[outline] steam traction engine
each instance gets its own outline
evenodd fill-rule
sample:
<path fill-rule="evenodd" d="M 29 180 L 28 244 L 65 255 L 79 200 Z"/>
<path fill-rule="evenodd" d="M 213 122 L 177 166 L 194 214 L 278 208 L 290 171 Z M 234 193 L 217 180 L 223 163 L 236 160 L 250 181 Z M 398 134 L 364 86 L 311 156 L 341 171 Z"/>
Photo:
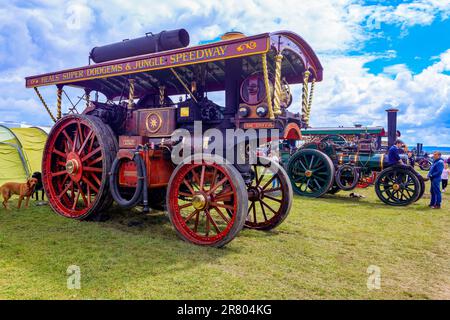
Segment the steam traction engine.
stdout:
<path fill-rule="evenodd" d="M 300 139 L 310 105 L 308 84 L 322 80 L 322 68 L 314 52 L 302 38 L 291 32 L 279 32 L 248 37 L 238 33 L 224 34 L 222 41 L 188 48 L 189 34 L 183 28 L 92 49 L 90 57 L 96 64 L 84 67 L 25 78 L 26 86 L 35 90 L 50 115 L 56 122 L 49 136 L 43 161 L 44 187 L 49 197 L 49 202 L 54 211 L 65 217 L 82 220 L 90 218 L 109 208 L 114 200 L 126 209 L 141 204 L 145 209 L 166 207 L 173 226 L 181 238 L 195 244 L 220 247 L 232 240 L 244 226 L 260 230 L 269 230 L 278 226 L 288 215 L 292 201 L 292 188 L 286 172 L 276 163 L 261 158 L 256 164 L 221 163 L 216 161 L 216 156 L 186 155 L 180 164 L 172 162 L 172 152 L 182 141 L 171 139 L 175 130 L 181 128 L 193 133 L 196 121 L 202 122 L 202 133 L 211 128 L 224 132 L 228 129 L 255 129 L 258 135 L 262 128 L 279 130 L 281 139 Z M 74 103 L 66 115 L 62 116 L 61 101 L 67 87 L 83 88 L 86 108 L 80 113 Z M 54 117 L 39 91 L 40 86 L 56 85 L 58 115 Z M 304 118 L 287 110 L 293 100 L 290 90 L 291 84 L 303 84 L 303 93 L 301 100 Z M 224 107 L 209 99 L 215 92 L 224 92 Z M 235 139 L 224 144 L 237 149 Z M 194 134 L 192 140 L 205 138 Z"/>
<path fill-rule="evenodd" d="M 317 129 L 309 129 L 302 131 L 304 135 L 316 135 L 313 140 L 305 144 L 290 157 L 286 167 L 295 192 L 300 195 L 310 197 L 320 197 L 327 193 L 333 194 L 343 190 L 348 191 L 360 187 L 367 187 L 374 184 L 376 193 L 380 200 L 389 205 L 398 206 L 408 205 L 419 200 L 425 191 L 425 182 L 421 175 L 415 171 L 413 167 L 397 165 L 393 166 L 388 166 L 387 150 L 381 146 L 381 137 L 385 135 L 384 128 L 349 128 Z M 399 134 L 396 128 L 396 109 L 388 109 L 388 146 L 392 145 Z M 355 141 L 346 140 L 345 136 L 360 137 Z M 407 161 L 407 155 L 403 154 L 403 158 Z M 329 135 L 323 135 L 326 131 Z"/>

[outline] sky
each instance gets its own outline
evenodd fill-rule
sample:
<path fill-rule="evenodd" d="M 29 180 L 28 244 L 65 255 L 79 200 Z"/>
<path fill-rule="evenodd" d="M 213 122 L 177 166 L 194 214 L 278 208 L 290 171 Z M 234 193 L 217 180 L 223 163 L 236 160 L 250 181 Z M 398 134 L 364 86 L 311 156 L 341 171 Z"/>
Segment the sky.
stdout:
<path fill-rule="evenodd" d="M 311 117 L 311 126 L 351 126 L 357 123 L 369 126 L 386 126 L 385 108 L 395 107 L 399 109 L 399 129 L 405 142 L 412 145 L 420 141 L 426 145 L 450 146 L 450 0 L 384 0 L 379 1 L 365 0 L 234 0 L 222 1 L 200 0 L 131 1 L 69 0 L 27 0 L 0 0 L 0 121 L 24 122 L 35 125 L 50 125 L 51 121 L 33 91 L 24 87 L 26 76 L 86 65 L 90 49 L 95 46 L 141 36 L 148 32 L 184 28 L 189 30 L 192 45 L 232 30 L 239 31 L 249 35 L 280 30 L 290 30 L 302 36 L 316 52 L 324 67 L 324 80 L 317 84 Z M 51 108 L 55 106 L 55 87 L 41 89 Z M 295 110 L 300 105 L 299 88 L 294 88 L 296 104 L 291 107 Z M 83 94 L 79 91 L 70 91 L 74 100 Z M 64 100 L 64 107 L 68 108 L 68 102 Z"/>

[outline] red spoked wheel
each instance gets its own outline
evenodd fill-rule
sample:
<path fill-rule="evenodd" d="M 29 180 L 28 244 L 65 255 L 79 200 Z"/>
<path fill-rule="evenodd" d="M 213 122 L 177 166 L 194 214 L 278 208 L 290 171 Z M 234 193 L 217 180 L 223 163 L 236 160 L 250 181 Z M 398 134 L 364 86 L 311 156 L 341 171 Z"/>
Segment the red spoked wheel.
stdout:
<path fill-rule="evenodd" d="M 194 162 L 193 159 L 198 159 L 197 155 L 185 160 L 175 169 L 170 180 L 166 199 L 170 220 L 179 236 L 184 240 L 199 245 L 221 247 L 234 239 L 244 226 L 247 212 L 248 199 L 244 181 L 239 172 L 231 165 L 214 162 L 214 158 Z"/>
<path fill-rule="evenodd" d="M 99 119 L 95 117 L 82 115 L 68 115 L 57 122 L 50 133 L 45 147 L 42 168 L 44 189 L 48 196 L 50 204 L 54 211 L 61 215 L 69 218 L 81 220 L 91 216 L 105 209 L 111 202 L 107 177 L 113 160 L 118 148 L 113 131 Z"/>
<path fill-rule="evenodd" d="M 251 183 L 247 187 L 249 203 L 247 220 L 245 226 L 252 229 L 263 230 L 270 230 L 276 228 L 285 220 L 289 213 L 292 205 L 293 197 L 293 192 L 290 180 L 285 170 L 276 162 L 267 158 L 258 158 L 258 165 L 253 165 L 252 170 L 254 178 Z"/>

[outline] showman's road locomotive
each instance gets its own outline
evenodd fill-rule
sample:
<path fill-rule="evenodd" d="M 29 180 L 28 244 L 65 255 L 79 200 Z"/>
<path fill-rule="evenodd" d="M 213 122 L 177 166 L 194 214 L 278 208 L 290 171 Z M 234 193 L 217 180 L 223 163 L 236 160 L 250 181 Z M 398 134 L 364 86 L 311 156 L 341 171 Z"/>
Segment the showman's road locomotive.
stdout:
<path fill-rule="evenodd" d="M 236 32 L 225 34 L 220 41 L 187 48 L 190 35 L 183 29 L 153 35 L 95 48 L 91 51 L 90 59 L 97 64 L 26 78 L 26 86 L 35 90 L 43 104 L 55 122 L 46 145 L 43 162 L 43 183 L 51 206 L 59 215 L 78 220 L 90 218 L 109 208 L 114 200 L 120 205 L 127 208 L 142 204 L 145 210 L 166 206 L 171 222 L 181 238 L 194 244 L 220 247 L 232 240 L 244 226 L 260 230 L 269 230 L 279 225 L 289 213 L 292 202 L 292 188 L 286 172 L 275 162 L 260 161 L 253 165 L 222 164 L 204 159 L 198 162 L 192 160 L 199 155 L 185 158 L 178 166 L 173 163 L 171 153 L 178 143 L 170 138 L 176 129 L 183 128 L 192 132 L 196 121 L 202 121 L 202 131 L 213 128 L 223 131 L 227 129 L 279 129 L 279 139 L 301 139 L 300 129 L 307 125 L 314 83 L 322 80 L 322 66 L 310 46 L 298 35 L 285 31 L 248 37 Z M 62 99 L 68 86 L 84 90 L 85 109 L 78 113 L 77 104 L 72 104 L 68 113 L 62 116 Z M 56 86 L 57 100 L 57 113 L 54 117 L 37 88 L 50 85 Z M 302 115 L 287 111 L 293 100 L 289 87 L 295 84 L 303 84 L 302 97 L 295 98 L 302 106 Z M 224 92 L 224 106 L 209 99 L 215 92 Z M 235 146 L 234 142 L 227 141 L 227 145 Z"/>

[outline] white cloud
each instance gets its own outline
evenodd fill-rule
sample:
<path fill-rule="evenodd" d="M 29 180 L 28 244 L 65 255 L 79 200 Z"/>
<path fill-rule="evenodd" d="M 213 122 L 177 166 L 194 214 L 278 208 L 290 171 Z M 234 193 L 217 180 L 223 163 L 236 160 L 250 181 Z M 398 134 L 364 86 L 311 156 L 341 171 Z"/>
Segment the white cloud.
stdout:
<path fill-rule="evenodd" d="M 438 61 L 418 74 L 414 75 L 403 65 L 396 65 L 385 68 L 384 73 L 379 75 L 370 74 L 363 65 L 375 58 L 370 56 L 362 57 L 330 57 L 324 60 L 324 67 L 327 72 L 326 78 L 322 84 L 318 86 L 317 94 L 311 119 L 313 126 L 330 125 L 330 118 L 342 125 L 351 125 L 357 122 L 367 125 L 379 125 L 386 126 L 386 116 L 384 110 L 388 107 L 393 106 L 400 109 L 399 120 L 399 125 L 403 132 L 408 132 L 405 139 L 408 143 L 412 143 L 424 141 L 433 145 L 450 145 L 450 76 L 442 72 L 450 70 L 450 50 L 441 54 Z"/>
<path fill-rule="evenodd" d="M 376 26 L 381 23 L 395 24 L 405 29 L 413 25 L 427 25 L 439 18 L 445 19 L 450 14 L 450 0 L 421 0 L 396 6 L 380 5 L 364 6 L 360 0 L 303 1 L 295 0 L 276 1 L 248 0 L 212 1 L 208 0 L 134 1 L 96 1 L 78 0 L 63 1 L 55 0 L 26 2 L 0 0 L 0 120 L 24 120 L 38 124 L 51 123 L 32 90 L 24 89 L 24 76 L 87 64 L 88 51 L 94 46 L 139 36 L 146 32 L 185 27 L 191 34 L 192 44 L 215 37 L 221 33 L 234 29 L 242 31 L 248 35 L 283 29 L 293 30 L 303 36 L 317 52 L 325 68 L 324 81 L 317 85 L 316 99 L 313 108 L 312 121 L 314 125 L 351 125 L 356 122 L 372 125 L 385 125 L 385 108 L 389 105 L 398 105 L 401 110 L 400 123 L 405 132 L 411 132 L 408 142 L 430 139 L 433 124 L 445 125 L 442 119 L 448 119 L 450 77 L 444 73 L 450 69 L 450 53 L 446 52 L 439 56 L 434 64 L 419 74 L 412 75 L 405 65 L 399 64 L 386 67 L 381 75 L 373 75 L 363 65 L 380 57 L 393 58 L 397 53 L 389 49 L 386 53 L 357 56 L 345 56 L 348 51 L 358 49 L 370 38 L 384 36 Z M 50 105 L 54 105 L 54 88 L 46 88 L 43 92 Z M 450 129 L 441 127 L 439 141 L 450 141 Z M 299 88 L 295 88 L 296 98 L 299 102 Z"/>
<path fill-rule="evenodd" d="M 410 72 L 406 64 L 396 64 L 394 65 L 388 66 L 383 68 L 383 73 L 389 75 L 394 75 L 394 76 L 400 73 L 406 73 Z"/>

